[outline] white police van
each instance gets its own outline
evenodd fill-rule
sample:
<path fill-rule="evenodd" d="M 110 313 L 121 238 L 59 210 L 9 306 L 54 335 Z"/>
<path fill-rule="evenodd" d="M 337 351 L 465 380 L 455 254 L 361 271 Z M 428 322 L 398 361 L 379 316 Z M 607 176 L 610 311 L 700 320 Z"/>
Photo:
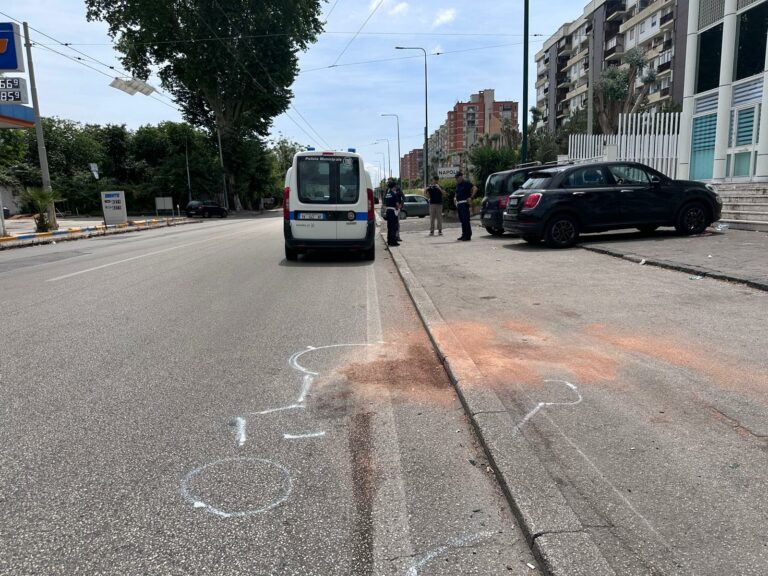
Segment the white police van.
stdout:
<path fill-rule="evenodd" d="M 287 260 L 293 261 L 308 250 L 346 250 L 361 251 L 367 260 L 375 260 L 375 231 L 374 202 L 371 178 L 365 169 L 362 157 L 353 150 L 345 152 L 311 150 L 296 154 L 286 175 L 284 194 L 284 222 L 285 256 Z"/>

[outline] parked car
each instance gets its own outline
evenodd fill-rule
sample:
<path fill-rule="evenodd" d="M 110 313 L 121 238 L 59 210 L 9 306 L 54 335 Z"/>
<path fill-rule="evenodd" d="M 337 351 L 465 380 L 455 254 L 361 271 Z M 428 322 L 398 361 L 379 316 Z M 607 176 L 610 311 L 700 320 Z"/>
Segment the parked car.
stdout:
<path fill-rule="evenodd" d="M 225 219 L 228 215 L 228 211 L 226 209 L 216 202 L 210 201 L 192 201 L 187 204 L 185 209 L 187 217 L 201 216 L 201 217 L 206 218 L 214 216 L 218 216 Z"/>
<path fill-rule="evenodd" d="M 688 235 L 702 233 L 711 223 L 721 218 L 722 200 L 709 185 L 695 181 L 673 180 L 643 164 L 628 162 L 599 162 L 587 164 L 552 167 L 531 172 L 528 179 L 519 190 L 511 196 L 503 218 L 504 230 L 520 235 L 528 243 L 537 243 L 543 239 L 548 246 L 561 248 L 570 246 L 577 242 L 580 234 L 630 228 L 649 234 L 661 226 L 674 226 L 678 233 Z"/>
<path fill-rule="evenodd" d="M 518 168 L 494 173 L 490 175 L 486 181 L 484 198 L 482 202 L 480 215 L 482 224 L 489 234 L 499 236 L 504 235 L 503 216 L 510 195 L 520 188 L 527 179 L 529 174 L 533 171 L 541 169 L 541 165 L 526 166 Z"/>
<path fill-rule="evenodd" d="M 402 220 L 410 216 L 416 216 L 423 218 L 429 215 L 429 202 L 424 196 L 418 195 L 405 195 L 403 205 L 400 210 L 399 218 Z M 382 204 L 381 213 L 383 219 L 385 216 L 386 207 Z"/>

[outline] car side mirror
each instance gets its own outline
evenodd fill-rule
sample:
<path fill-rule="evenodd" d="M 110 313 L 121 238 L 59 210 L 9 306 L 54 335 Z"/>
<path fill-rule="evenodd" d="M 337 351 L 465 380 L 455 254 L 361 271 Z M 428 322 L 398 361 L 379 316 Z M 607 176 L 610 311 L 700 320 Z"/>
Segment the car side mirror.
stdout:
<path fill-rule="evenodd" d="M 653 187 L 660 187 L 661 183 L 661 179 L 656 176 L 652 176 L 650 180 Z"/>

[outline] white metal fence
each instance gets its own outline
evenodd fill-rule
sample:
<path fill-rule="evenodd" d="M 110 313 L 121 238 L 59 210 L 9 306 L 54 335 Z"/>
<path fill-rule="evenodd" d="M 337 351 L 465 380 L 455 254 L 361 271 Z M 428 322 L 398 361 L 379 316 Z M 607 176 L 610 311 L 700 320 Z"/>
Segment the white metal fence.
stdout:
<path fill-rule="evenodd" d="M 592 160 L 601 160 L 636 161 L 650 166 L 670 177 L 675 178 L 677 166 L 678 139 L 680 127 L 680 113 L 640 113 L 642 114 L 620 114 L 618 133 L 614 135 L 599 135 L 577 134 L 569 135 L 568 161 L 581 162 Z"/>

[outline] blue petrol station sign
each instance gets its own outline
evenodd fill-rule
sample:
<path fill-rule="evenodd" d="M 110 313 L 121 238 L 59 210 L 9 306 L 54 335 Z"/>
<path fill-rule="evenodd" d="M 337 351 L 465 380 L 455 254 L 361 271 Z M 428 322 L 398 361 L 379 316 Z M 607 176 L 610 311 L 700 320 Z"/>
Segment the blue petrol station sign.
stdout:
<path fill-rule="evenodd" d="M 24 72 L 24 64 L 22 56 L 22 47 L 21 38 L 18 25 L 14 23 L 0 23 L 0 72 Z"/>

